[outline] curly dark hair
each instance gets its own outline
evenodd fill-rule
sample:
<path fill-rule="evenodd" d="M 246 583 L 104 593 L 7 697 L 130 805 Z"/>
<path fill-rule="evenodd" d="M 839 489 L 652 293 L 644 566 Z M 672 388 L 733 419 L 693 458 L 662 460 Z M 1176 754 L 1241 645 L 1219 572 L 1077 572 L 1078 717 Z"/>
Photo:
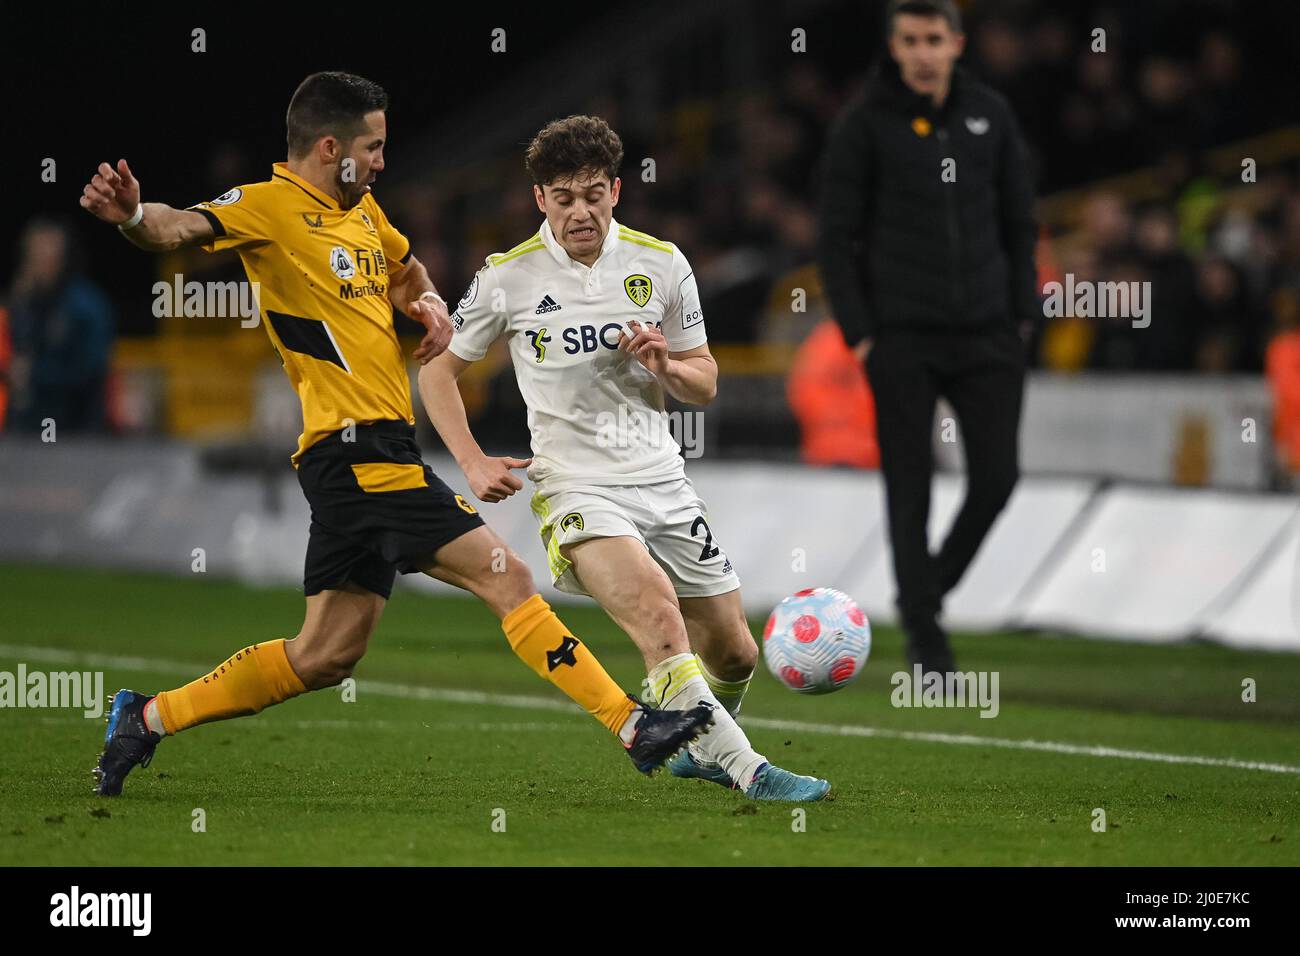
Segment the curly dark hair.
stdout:
<path fill-rule="evenodd" d="M 623 142 L 602 118 L 592 116 L 574 115 L 550 122 L 540 130 L 528 145 L 525 156 L 525 165 L 534 183 L 540 186 L 571 180 L 580 174 L 606 174 L 612 187 L 623 158 Z"/>

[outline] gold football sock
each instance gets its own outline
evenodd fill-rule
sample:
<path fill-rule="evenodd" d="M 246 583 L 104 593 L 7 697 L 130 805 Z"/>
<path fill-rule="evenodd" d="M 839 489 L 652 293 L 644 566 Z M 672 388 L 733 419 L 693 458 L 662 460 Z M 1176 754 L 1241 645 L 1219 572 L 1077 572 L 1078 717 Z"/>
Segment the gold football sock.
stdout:
<path fill-rule="evenodd" d="M 170 734 L 204 723 L 257 713 L 267 707 L 303 693 L 306 689 L 288 661 L 283 639 L 246 647 L 221 664 L 210 673 L 178 689 L 159 693 L 156 698 L 156 704 L 166 730 Z"/>
<path fill-rule="evenodd" d="M 620 734 L 636 706 L 634 701 L 612 680 L 592 652 L 571 634 L 540 594 L 535 594 L 503 618 L 502 627 L 513 650 L 535 672 L 555 685 L 615 734 Z"/>

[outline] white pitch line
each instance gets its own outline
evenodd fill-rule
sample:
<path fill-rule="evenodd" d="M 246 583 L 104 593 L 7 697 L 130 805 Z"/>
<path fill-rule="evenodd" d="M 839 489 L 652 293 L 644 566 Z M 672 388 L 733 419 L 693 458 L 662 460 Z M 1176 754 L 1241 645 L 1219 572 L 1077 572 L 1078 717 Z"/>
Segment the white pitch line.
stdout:
<path fill-rule="evenodd" d="M 872 737 L 913 741 L 990 747 L 1168 763 L 1223 767 L 1235 769 L 1256 770 L 1287 774 L 1300 774 L 1300 766 L 1254 761 L 1132 750 L 1096 745 L 1083 745 L 1052 741 L 1000 738 L 963 734 L 895 730 L 855 725 L 835 725 L 752 717 L 742 720 L 746 725 L 772 729 L 843 736 Z"/>
<path fill-rule="evenodd" d="M 1085 745 L 1054 741 L 1001 738 L 964 734 L 899 730 L 848 724 L 829 724 L 746 716 L 740 720 L 744 725 L 766 729 L 828 735 L 902 740 L 919 742 L 988 747 L 1076 755 L 1300 775 L 1300 766 L 1268 762 L 1133 750 L 1097 745 Z M 584 712 L 574 704 L 540 696 L 494 693 L 364 680 L 358 680 L 356 686 L 359 691 L 397 698 L 477 705 L 487 705 L 580 714 Z M 105 669 L 114 668 L 144 672 L 193 674 L 202 670 L 195 665 L 182 662 L 73 651 L 55 648 L 0 644 L 0 656 Z"/>

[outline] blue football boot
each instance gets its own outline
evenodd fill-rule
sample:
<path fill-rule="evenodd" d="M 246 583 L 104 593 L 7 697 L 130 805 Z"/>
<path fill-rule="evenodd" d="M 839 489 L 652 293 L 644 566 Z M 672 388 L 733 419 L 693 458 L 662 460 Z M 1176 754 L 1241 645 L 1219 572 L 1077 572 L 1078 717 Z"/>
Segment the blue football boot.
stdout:
<path fill-rule="evenodd" d="M 730 777 L 719 765 L 697 761 L 690 753 L 688 747 L 671 758 L 665 765 L 674 777 L 703 779 L 731 789 L 735 789 L 735 784 Z"/>
<path fill-rule="evenodd" d="M 798 775 L 765 762 L 757 771 L 750 785 L 745 791 L 745 796 L 752 800 L 803 802 L 810 802 L 820 800 L 826 796 L 831 786 L 828 781 L 809 776 Z"/>
<path fill-rule="evenodd" d="M 104 749 L 93 772 L 96 782 L 93 793 L 103 796 L 120 796 L 125 776 L 137 765 L 147 768 L 153 757 L 156 746 L 162 736 L 147 729 L 143 713 L 144 705 L 153 698 L 130 690 L 122 689 L 112 698 Z"/>

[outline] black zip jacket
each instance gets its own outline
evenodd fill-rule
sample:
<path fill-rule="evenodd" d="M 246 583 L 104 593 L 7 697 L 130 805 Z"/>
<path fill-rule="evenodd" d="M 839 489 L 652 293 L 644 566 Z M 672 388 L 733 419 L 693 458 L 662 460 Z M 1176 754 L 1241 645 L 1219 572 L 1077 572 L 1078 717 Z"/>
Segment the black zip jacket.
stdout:
<path fill-rule="evenodd" d="M 1033 191 L 1022 138 L 1006 99 L 957 66 L 948 97 L 940 109 L 905 86 L 892 59 L 874 69 L 864 89 L 850 102 L 834 124 L 823 161 L 817 254 L 826 295 L 850 347 L 887 329 L 988 329 L 1042 322 L 1033 255 L 1037 228 L 1033 210 Z M 944 181 L 944 160 L 955 159 L 955 182 Z"/>

